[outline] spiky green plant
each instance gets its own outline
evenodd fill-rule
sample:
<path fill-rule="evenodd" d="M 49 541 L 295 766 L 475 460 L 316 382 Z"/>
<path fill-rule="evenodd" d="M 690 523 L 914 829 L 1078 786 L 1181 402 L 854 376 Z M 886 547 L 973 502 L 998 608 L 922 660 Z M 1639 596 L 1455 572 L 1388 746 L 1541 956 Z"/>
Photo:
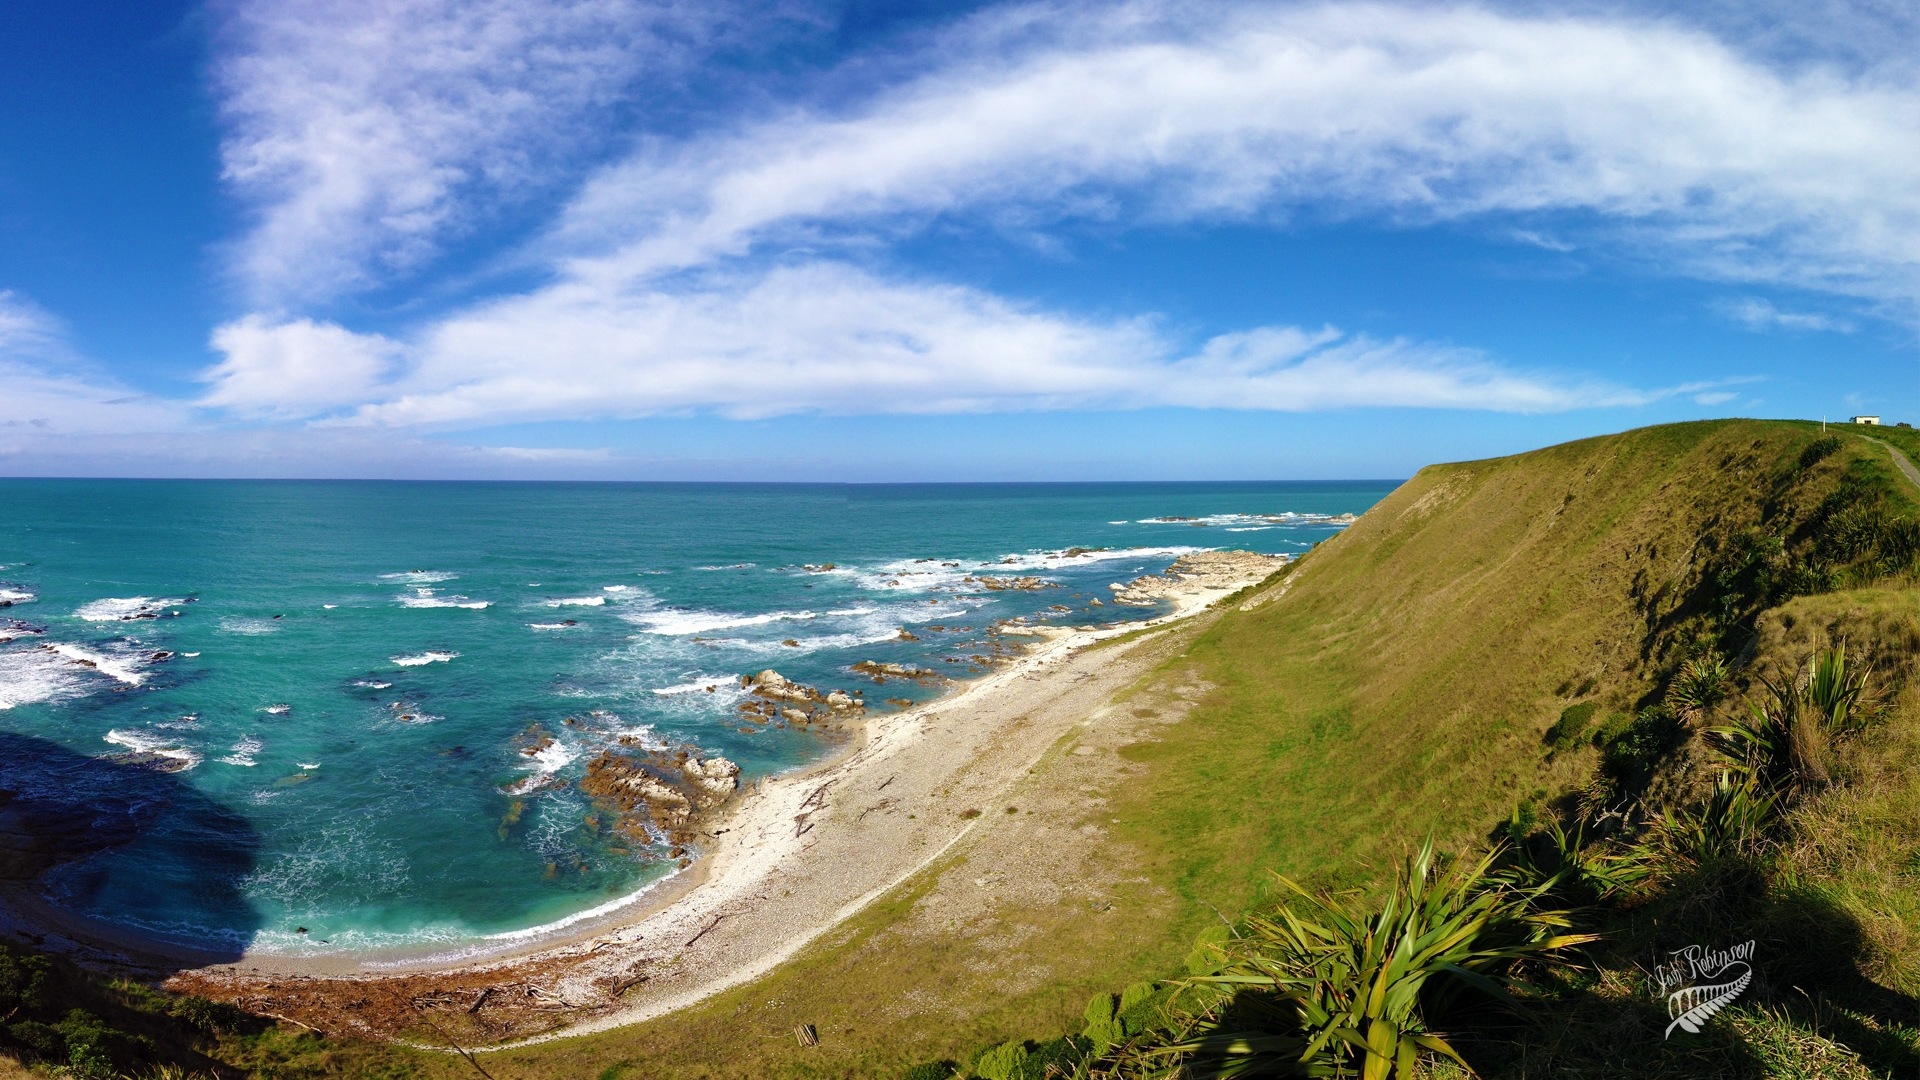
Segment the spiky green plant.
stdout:
<path fill-rule="evenodd" d="M 1754 786 L 1789 797 L 1804 789 L 1822 787 L 1831 779 L 1831 746 L 1835 740 L 1856 732 L 1865 722 L 1871 667 L 1849 670 L 1844 643 L 1812 656 L 1806 678 L 1787 681 L 1762 680 L 1767 696 L 1749 707 L 1748 717 L 1708 729 L 1710 740 L 1734 775 Z"/>
<path fill-rule="evenodd" d="M 1725 698 L 1730 671 L 1725 659 L 1718 652 L 1709 652 L 1688 659 L 1681 667 L 1670 686 L 1665 700 L 1675 715 L 1685 720 L 1711 710 Z"/>
<path fill-rule="evenodd" d="M 1738 777 L 1723 772 L 1706 803 L 1697 809 L 1673 813 L 1660 820 L 1653 841 L 1670 855 L 1695 863 L 1718 861 L 1758 851 L 1776 815 L 1780 798 L 1779 790 L 1762 787 L 1749 776 Z"/>
<path fill-rule="evenodd" d="M 1578 904 L 1603 901 L 1629 891 L 1652 876 L 1655 868 L 1653 854 L 1643 847 L 1625 844 L 1587 841 L 1585 819 L 1570 832 L 1556 819 L 1549 818 L 1541 829 L 1517 841 L 1505 863 L 1494 873 L 1517 888 Z"/>
<path fill-rule="evenodd" d="M 1222 962 L 1213 973 L 1188 979 L 1199 1007 L 1178 1035 L 1146 1054 L 1176 1061 L 1183 1075 L 1224 1079 L 1263 1073 L 1409 1080 L 1422 1053 L 1461 1058 L 1429 1021 L 1448 999 L 1468 988 L 1507 998 L 1503 981 L 1515 960 L 1546 956 L 1595 939 L 1595 935 L 1568 933 L 1568 912 L 1534 910 L 1541 888 L 1520 888 L 1492 873 L 1496 853 L 1438 868 L 1430 841 L 1407 860 L 1378 912 L 1361 911 L 1352 896 L 1314 895 L 1283 876 L 1293 900 L 1270 914 L 1248 917 L 1238 936 L 1221 944 Z"/>

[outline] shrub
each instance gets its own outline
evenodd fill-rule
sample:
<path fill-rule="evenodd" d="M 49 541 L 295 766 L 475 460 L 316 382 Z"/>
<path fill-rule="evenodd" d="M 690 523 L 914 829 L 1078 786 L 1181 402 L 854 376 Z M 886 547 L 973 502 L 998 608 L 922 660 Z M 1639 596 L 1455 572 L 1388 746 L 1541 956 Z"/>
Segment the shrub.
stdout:
<path fill-rule="evenodd" d="M 1575 704 L 1563 709 L 1558 719 L 1545 733 L 1545 742 L 1556 751 L 1572 747 L 1584 736 L 1599 706 L 1597 702 L 1588 701 Z"/>
<path fill-rule="evenodd" d="M 1690 658 L 1683 664 L 1670 686 L 1665 700 L 1669 708 L 1678 718 L 1686 719 L 1711 710 L 1725 698 L 1730 672 L 1725 659 L 1715 651 Z"/>

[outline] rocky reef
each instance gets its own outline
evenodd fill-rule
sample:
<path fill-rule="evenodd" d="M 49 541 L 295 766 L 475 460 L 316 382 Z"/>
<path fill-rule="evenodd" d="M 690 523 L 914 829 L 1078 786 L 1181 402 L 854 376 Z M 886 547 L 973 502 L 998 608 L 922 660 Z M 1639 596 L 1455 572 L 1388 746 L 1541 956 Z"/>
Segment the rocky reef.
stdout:
<path fill-rule="evenodd" d="M 613 814 L 612 831 L 631 842 L 644 845 L 664 839 L 680 850 L 692 840 L 696 816 L 723 804 L 738 787 L 739 766 L 722 757 L 703 758 L 691 748 L 634 755 L 606 750 L 589 762 L 579 790 Z"/>
<path fill-rule="evenodd" d="M 1206 551 L 1182 555 L 1162 574 L 1144 575 L 1124 584 L 1116 583 L 1110 585 L 1116 603 L 1135 606 L 1147 606 L 1176 595 L 1232 586 L 1250 580 L 1257 580 L 1280 569 L 1288 562 L 1286 557 L 1243 551 Z"/>

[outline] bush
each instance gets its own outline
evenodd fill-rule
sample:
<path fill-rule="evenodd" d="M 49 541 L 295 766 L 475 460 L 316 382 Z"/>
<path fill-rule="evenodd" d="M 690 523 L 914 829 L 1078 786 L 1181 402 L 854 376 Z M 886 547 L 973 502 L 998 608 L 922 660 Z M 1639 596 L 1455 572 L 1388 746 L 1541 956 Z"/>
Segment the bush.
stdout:
<path fill-rule="evenodd" d="M 1584 735 L 1599 707 L 1598 702 L 1586 701 L 1569 706 L 1562 711 L 1559 718 L 1545 733 L 1545 742 L 1556 752 L 1574 746 Z"/>

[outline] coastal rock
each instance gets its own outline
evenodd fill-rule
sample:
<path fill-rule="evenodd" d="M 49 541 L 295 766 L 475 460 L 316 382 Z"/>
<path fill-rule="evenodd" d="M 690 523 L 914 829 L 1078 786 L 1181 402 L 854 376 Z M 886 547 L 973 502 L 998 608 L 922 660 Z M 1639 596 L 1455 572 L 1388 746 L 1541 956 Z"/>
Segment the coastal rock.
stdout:
<path fill-rule="evenodd" d="M 692 750 L 684 749 L 671 754 L 661 750 L 644 756 L 629 756 L 606 750 L 589 762 L 579 789 L 615 815 L 614 831 L 635 842 L 651 843 L 663 838 L 673 845 L 687 845 L 694 837 L 693 822 L 699 814 L 723 804 L 737 789 L 739 766 L 723 757 L 703 758 Z"/>
<path fill-rule="evenodd" d="M 970 575 L 963 579 L 964 583 L 976 584 L 989 591 L 1030 591 L 1060 587 L 1058 583 L 1032 576 L 1014 577 L 974 576 Z"/>
<path fill-rule="evenodd" d="M 823 693 L 817 688 L 789 680 L 773 669 L 768 669 L 750 677 L 742 675 L 742 685 L 750 695 L 736 707 L 745 719 L 756 722 L 779 719 L 791 724 L 804 725 L 814 723 L 828 716 L 858 713 L 865 708 L 859 697 L 838 689 Z M 806 708 L 812 705 L 825 705 L 825 710 Z"/>
<path fill-rule="evenodd" d="M 932 684 L 946 681 L 944 676 L 930 669 L 908 667 L 895 663 L 866 660 L 852 665 L 851 669 L 866 675 L 877 683 L 883 684 L 890 679 L 902 679 L 927 684 Z"/>
<path fill-rule="evenodd" d="M 1288 562 L 1287 558 L 1244 551 L 1208 551 L 1182 555 L 1162 574 L 1142 576 L 1124 584 L 1116 583 L 1110 585 L 1116 603 L 1135 606 L 1148 606 L 1162 599 L 1184 594 L 1196 594 L 1210 589 L 1229 588 L 1241 583 L 1262 578 L 1278 570 Z"/>

